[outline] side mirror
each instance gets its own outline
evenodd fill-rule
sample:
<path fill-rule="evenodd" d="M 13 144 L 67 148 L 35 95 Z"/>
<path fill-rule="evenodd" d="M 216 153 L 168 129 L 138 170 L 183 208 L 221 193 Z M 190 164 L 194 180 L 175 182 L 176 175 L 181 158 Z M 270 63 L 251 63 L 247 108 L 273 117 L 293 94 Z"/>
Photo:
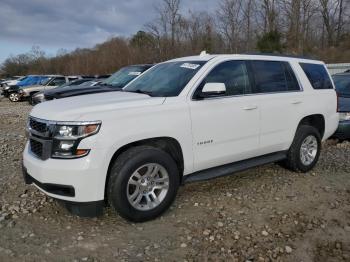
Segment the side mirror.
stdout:
<path fill-rule="evenodd" d="M 206 83 L 204 86 L 200 95 L 201 98 L 206 98 L 211 97 L 218 96 L 222 95 L 226 93 L 226 87 L 224 83 Z"/>

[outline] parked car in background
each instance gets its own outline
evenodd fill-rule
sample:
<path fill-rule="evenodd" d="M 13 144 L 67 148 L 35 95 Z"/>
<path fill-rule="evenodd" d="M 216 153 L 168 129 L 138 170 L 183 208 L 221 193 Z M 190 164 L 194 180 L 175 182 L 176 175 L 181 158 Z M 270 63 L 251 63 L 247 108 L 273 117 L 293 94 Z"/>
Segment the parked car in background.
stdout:
<path fill-rule="evenodd" d="M 338 111 L 340 115 L 340 120 L 338 128 L 333 137 L 342 140 L 350 140 L 350 72 L 345 73 L 341 73 L 333 75 L 333 79 L 338 97 Z"/>
<path fill-rule="evenodd" d="M 60 89 L 62 88 L 66 88 L 74 86 L 78 86 L 85 83 L 90 82 L 95 78 L 82 78 L 64 84 L 55 88 L 54 90 Z M 39 92 L 38 92 L 33 95 L 32 94 L 32 99 L 28 102 L 33 105 L 43 102 L 44 100 L 45 102 L 44 97 L 45 91 L 41 91 Z"/>
<path fill-rule="evenodd" d="M 64 84 L 69 83 L 69 82 L 77 79 L 81 77 L 77 76 L 71 76 L 53 75 L 49 75 L 46 79 L 39 84 L 20 88 L 18 91 L 19 97 L 20 100 L 24 100 L 26 99 L 31 100 L 32 96 L 36 93 L 41 91 L 48 90 L 55 88 Z"/>
<path fill-rule="evenodd" d="M 123 88 L 121 92 L 111 92 L 57 100 L 35 106 L 31 112 L 28 121 L 28 139 L 23 154 L 23 174 L 26 183 L 34 185 L 50 196 L 64 201 L 71 211 L 81 215 L 97 215 L 101 213 L 106 202 L 123 217 L 132 221 L 141 222 L 156 218 L 171 206 L 181 184 L 215 178 L 272 162 L 279 162 L 294 172 L 309 172 L 317 164 L 321 150 L 321 143 L 335 132 L 339 121 L 336 92 L 324 63 L 320 61 L 279 56 L 245 55 L 206 55 L 202 55 L 171 60 L 157 65 L 150 69 Z M 112 86 L 114 82 L 108 78 L 107 85 Z M 116 87 L 121 86 L 118 79 Z"/>
<path fill-rule="evenodd" d="M 18 85 L 10 86 L 9 88 L 5 88 L 2 93 L 4 96 L 9 98 L 11 102 L 16 102 L 20 100 L 20 97 L 18 93 L 19 89 L 22 87 L 34 85 L 40 85 L 40 83 L 48 78 L 48 76 L 42 75 L 30 75 L 21 81 L 16 84 Z"/>
<path fill-rule="evenodd" d="M 95 78 L 99 80 L 103 80 L 108 78 L 112 75 L 110 74 L 107 74 L 103 75 L 96 75 Z"/>
<path fill-rule="evenodd" d="M 78 86 L 71 86 L 67 88 L 58 88 L 50 90 L 44 92 L 44 98 L 41 99 L 40 102 L 50 100 L 64 98 L 74 96 L 105 92 L 118 91 L 131 81 L 154 65 L 148 64 L 142 64 L 140 65 L 134 65 L 125 67 L 121 69 L 112 75 L 108 78 L 102 81 L 96 81 L 95 79 L 89 82 L 85 82 Z"/>
<path fill-rule="evenodd" d="M 7 93 L 9 89 L 13 86 L 17 86 L 15 85 L 17 84 L 21 81 L 25 80 L 28 76 L 23 76 L 25 77 L 21 77 L 15 80 L 9 80 L 3 81 L 1 85 L 0 86 L 1 95 L 5 96 L 6 97 L 7 97 Z"/>
<path fill-rule="evenodd" d="M 25 76 L 15 76 L 13 77 L 12 77 L 8 79 L 4 80 L 0 82 L 0 87 L 4 87 L 9 86 L 17 85 L 17 83 L 25 79 L 27 77 Z"/>

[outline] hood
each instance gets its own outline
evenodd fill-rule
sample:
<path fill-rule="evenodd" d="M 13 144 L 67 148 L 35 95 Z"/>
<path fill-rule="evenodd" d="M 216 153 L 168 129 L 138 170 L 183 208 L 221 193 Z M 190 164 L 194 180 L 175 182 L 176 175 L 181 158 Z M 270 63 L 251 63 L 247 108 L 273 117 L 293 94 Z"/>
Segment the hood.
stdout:
<path fill-rule="evenodd" d="M 13 85 L 15 85 L 20 81 L 16 80 L 9 80 L 1 82 L 1 84 L 6 84 L 10 86 Z"/>
<path fill-rule="evenodd" d="M 106 112 L 120 110 L 129 108 L 159 105 L 163 104 L 165 98 L 161 97 L 153 97 L 143 94 L 124 92 L 107 92 L 109 93 L 104 93 L 89 95 L 68 98 L 50 101 L 36 105 L 30 114 L 31 116 L 47 120 L 62 121 L 83 121 L 100 120 Z M 88 114 L 101 115 L 100 119 L 90 119 Z"/>
<path fill-rule="evenodd" d="M 114 88 L 106 86 L 73 86 L 69 87 L 55 88 L 51 90 L 45 91 L 45 98 L 48 100 L 64 98 L 74 96 L 89 94 L 99 93 L 104 92 L 118 91 L 121 89 L 119 88 Z"/>

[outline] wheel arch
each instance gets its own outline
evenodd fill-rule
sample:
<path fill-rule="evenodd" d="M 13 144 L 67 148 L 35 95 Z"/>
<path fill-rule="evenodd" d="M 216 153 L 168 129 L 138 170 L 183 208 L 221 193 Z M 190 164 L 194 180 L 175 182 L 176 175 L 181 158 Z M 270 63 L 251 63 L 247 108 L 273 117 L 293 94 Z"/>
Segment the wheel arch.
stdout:
<path fill-rule="evenodd" d="M 177 165 L 179 170 L 180 180 L 181 181 L 183 176 L 184 170 L 184 162 L 183 151 L 181 146 L 177 139 L 170 137 L 153 137 L 155 138 L 150 138 L 134 141 L 124 145 L 118 148 L 114 153 L 109 162 L 107 172 L 105 184 L 105 198 L 106 194 L 107 185 L 110 175 L 110 171 L 112 167 L 114 161 L 124 152 L 133 147 L 145 145 L 152 146 L 163 150 L 167 153 L 173 158 Z"/>
<path fill-rule="evenodd" d="M 314 115 L 309 115 L 300 120 L 298 127 L 302 125 L 307 125 L 315 127 L 319 132 L 322 140 L 323 136 L 324 138 L 325 130 L 325 117 L 321 114 L 312 114 Z"/>

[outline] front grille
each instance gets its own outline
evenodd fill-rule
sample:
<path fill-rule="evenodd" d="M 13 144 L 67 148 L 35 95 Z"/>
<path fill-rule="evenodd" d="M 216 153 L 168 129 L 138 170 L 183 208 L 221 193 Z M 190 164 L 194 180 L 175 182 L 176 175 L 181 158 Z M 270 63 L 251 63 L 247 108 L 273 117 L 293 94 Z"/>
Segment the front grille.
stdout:
<path fill-rule="evenodd" d="M 29 124 L 30 128 L 36 131 L 41 133 L 45 133 L 47 130 L 47 124 L 42 122 L 40 122 L 32 118 L 29 119 Z"/>
<path fill-rule="evenodd" d="M 44 157 L 43 156 L 43 144 L 41 142 L 31 139 L 30 140 L 30 149 L 33 154 L 40 158 Z"/>

